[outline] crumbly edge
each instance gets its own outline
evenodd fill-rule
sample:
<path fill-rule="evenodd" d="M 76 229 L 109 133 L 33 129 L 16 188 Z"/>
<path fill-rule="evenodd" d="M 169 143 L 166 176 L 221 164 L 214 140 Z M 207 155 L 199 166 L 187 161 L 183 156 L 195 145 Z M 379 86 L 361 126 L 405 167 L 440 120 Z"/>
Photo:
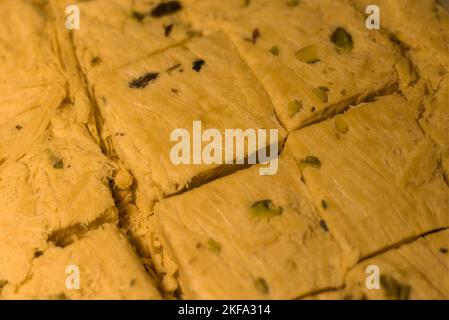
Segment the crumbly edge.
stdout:
<path fill-rule="evenodd" d="M 178 286 L 178 290 L 174 292 L 165 292 L 161 284 L 164 277 L 163 273 L 155 271 L 161 267 L 155 267 L 155 262 L 151 256 L 144 252 L 143 248 L 139 248 L 139 244 L 135 240 L 131 230 L 127 229 L 127 206 L 136 204 L 132 202 L 128 202 L 128 199 L 135 199 L 135 192 L 140 192 L 135 185 L 126 191 L 127 196 L 123 198 L 123 193 L 117 190 L 112 176 L 110 183 L 112 193 L 116 201 L 116 205 L 120 213 L 120 224 L 127 231 L 129 239 L 136 247 L 150 275 L 159 279 L 159 287 L 163 294 L 168 298 L 182 298 L 182 285 Z M 394 93 L 404 94 L 398 82 L 388 84 L 384 87 L 360 97 L 356 97 L 343 102 L 338 105 L 330 107 L 323 111 L 308 122 L 303 125 L 305 126 L 312 125 L 324 121 L 344 112 L 350 108 L 356 107 L 361 103 L 372 101 L 379 97 Z M 122 164 L 126 167 L 126 161 L 120 158 L 115 151 L 111 141 L 107 141 L 102 137 L 103 125 L 103 118 L 92 93 L 92 89 L 88 90 L 91 105 L 93 109 L 93 114 L 96 129 L 99 133 L 99 143 L 104 153 L 110 158 Z M 234 173 L 239 170 L 247 168 L 245 167 L 238 168 L 218 170 L 214 172 L 208 172 L 193 178 L 193 182 L 191 186 L 181 190 L 176 195 L 187 192 L 192 189 L 208 183 L 214 180 L 222 178 Z M 407 46 L 399 41 L 394 36 L 394 32 L 384 29 L 384 34 L 390 38 L 400 54 L 407 62 L 409 66 L 410 73 L 418 77 L 409 85 L 414 86 L 420 78 L 412 60 L 409 56 Z M 412 239 L 405 239 L 399 243 L 393 244 L 387 248 L 382 249 L 369 257 L 362 257 L 358 263 L 362 262 L 365 259 L 379 255 L 414 241 L 430 233 L 439 232 L 443 230 L 431 230 Z M 338 290 L 342 288 L 324 288 L 304 295 L 297 298 L 304 298 L 312 296 L 322 292 Z M 165 250 L 167 255 L 170 256 L 170 246 L 163 241 L 163 245 L 157 248 L 153 248 L 154 252 L 162 250 Z M 83 233 L 90 228 L 88 227 L 81 230 L 76 228 L 75 234 L 79 232 Z M 91 84 L 87 84 L 86 75 L 83 75 L 87 88 L 92 88 Z M 172 47 L 148 55 L 158 54 Z M 178 276 L 175 276 L 176 281 L 179 281 Z M 424 134 L 428 137 L 424 129 L 423 130 Z M 184 42 L 191 41 L 189 39 Z M 447 173 L 445 175 L 447 179 Z"/>

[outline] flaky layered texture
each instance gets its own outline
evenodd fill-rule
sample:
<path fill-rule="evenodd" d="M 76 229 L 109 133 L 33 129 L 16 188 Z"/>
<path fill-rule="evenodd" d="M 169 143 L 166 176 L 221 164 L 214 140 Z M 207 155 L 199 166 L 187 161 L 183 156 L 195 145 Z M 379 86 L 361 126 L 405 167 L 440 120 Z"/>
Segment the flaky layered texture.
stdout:
<path fill-rule="evenodd" d="M 382 14 L 382 28 L 388 32 L 402 44 L 407 53 L 414 62 L 420 75 L 428 80 L 433 89 L 436 89 L 441 80 L 441 76 L 449 72 L 449 36 L 447 32 L 449 28 L 449 14 L 448 9 L 440 5 L 438 1 L 428 0 L 408 0 L 399 2 L 392 0 L 382 0 L 377 2 Z M 365 11 L 366 6 L 372 3 L 368 1 L 362 0 L 349 0 L 361 11 Z"/>
<path fill-rule="evenodd" d="M 76 53 L 83 71 L 92 83 L 104 72 L 124 65 L 183 42 L 190 38 L 197 36 L 198 32 L 193 29 L 190 22 L 184 18 L 184 10 L 174 10 L 174 14 L 159 14 L 154 10 L 159 3 L 153 2 L 126 0 L 74 2 L 63 0 L 58 0 L 66 5 L 77 4 L 82 14 L 82 27 L 73 34 L 73 41 L 76 49 Z"/>
<path fill-rule="evenodd" d="M 89 232 L 86 236 L 63 248 L 57 247 L 50 247 L 44 254 L 33 261 L 29 276 L 10 297 L 16 299 L 30 298 L 35 299 L 160 299 L 160 294 L 146 272 L 140 260 L 136 255 L 127 238 L 123 236 L 116 227 L 106 224 L 93 231 Z M 76 274 L 80 276 L 79 284 L 75 279 Z M 79 286 L 79 290 L 73 290 L 71 286 Z"/>
<path fill-rule="evenodd" d="M 347 300 L 360 299 L 381 300 L 385 299 L 396 300 L 404 300 L 411 299 L 416 300 L 433 299 L 437 300 L 447 299 L 449 286 L 447 274 L 449 265 L 448 245 L 449 241 L 448 231 L 445 231 L 429 235 L 414 242 L 405 244 L 388 252 L 364 261 L 349 271 L 346 277 L 346 285 L 343 289 L 318 295 L 314 298 L 330 300 L 343 299 Z M 377 281 L 372 277 L 368 279 L 366 275 L 375 275 L 381 273 Z"/>
<path fill-rule="evenodd" d="M 276 108 L 276 112 L 282 124 L 289 130 L 293 130 L 343 111 L 348 105 L 362 101 L 367 97 L 392 90 L 398 81 L 394 67 L 399 62 L 396 50 L 382 34 L 371 32 L 363 27 L 364 17 L 344 1 L 338 1 L 303 1 L 289 5 L 282 1 L 272 1 L 261 9 L 235 20 L 228 21 L 224 28 L 238 47 L 242 56 L 251 67 L 269 94 Z"/>
<path fill-rule="evenodd" d="M 85 94 L 77 90 L 71 95 L 75 86 L 82 83 L 74 81 L 73 66 L 63 62 L 68 61 L 61 58 L 59 50 L 64 44 L 52 28 L 50 15 L 44 8 L 26 1 L 1 1 L 0 14 L 7 20 L 11 20 L 11 30 L 2 30 L 1 43 L 5 57 L 1 62 L 4 77 L 0 85 L 3 98 L 1 108 L 6 117 L 2 126 L 1 154 L 3 158 L 0 165 L 0 251 L 0 278 L 2 298 L 10 299 L 21 298 L 48 298 L 66 290 L 65 281 L 55 281 L 66 277 L 64 270 L 50 268 L 43 274 L 34 270 L 33 264 L 37 258 L 56 263 L 51 254 L 72 243 L 78 247 L 78 238 L 83 236 L 89 231 L 106 224 L 111 228 L 118 223 L 117 211 L 109 186 L 109 180 L 116 166 L 103 154 L 91 131 L 89 114 L 91 106 L 79 103 Z M 132 298 L 137 296 L 120 293 L 119 283 L 115 282 L 105 286 L 68 295 L 77 298 Z M 124 256 L 133 257 L 135 264 L 139 265 L 139 258 L 130 247 Z M 130 278 L 134 271 L 125 269 L 120 275 Z M 156 291 L 148 275 L 143 273 L 147 279 L 147 288 L 151 286 Z M 44 281 L 44 277 L 55 276 L 51 284 Z M 22 20 L 25 14 L 27 24 Z M 44 262 L 44 269 L 50 262 Z M 27 282 L 26 290 L 21 288 Z"/>
<path fill-rule="evenodd" d="M 72 2 L 64 0 L 0 0 L 0 94 L 0 295 L 3 299 L 157 299 L 161 297 L 186 299 L 284 299 L 307 298 L 355 299 L 447 299 L 447 238 L 449 203 L 449 111 L 448 49 L 449 13 L 433 0 L 378 1 L 381 11 L 381 30 L 366 30 L 365 23 L 367 2 L 360 0 L 317 1 L 307 0 L 185 0 L 181 1 L 99 0 Z M 185 129 L 193 139 L 193 121 L 201 121 L 202 131 L 210 128 L 223 135 L 226 129 L 278 129 L 278 138 L 266 141 L 261 148 L 279 146 L 279 170 L 272 176 L 260 176 L 261 164 L 175 164 L 169 156 L 176 141 L 169 141 L 174 129 Z M 66 30 L 67 6 L 76 4 L 80 11 L 80 29 Z M 378 266 L 381 288 L 370 291 L 365 284 L 367 266 Z M 69 265 L 79 268 L 80 288 L 72 290 L 67 284 Z M 245 157 L 256 151 L 243 142 Z"/>
<path fill-rule="evenodd" d="M 316 210 L 304 184 L 300 181 L 300 170 L 292 157 L 286 151 L 280 161 L 280 168 L 276 176 L 260 176 L 257 166 L 211 183 L 185 194 L 162 201 L 155 207 L 155 215 L 159 218 L 163 234 L 167 240 L 175 261 L 179 263 L 179 278 L 183 298 L 192 299 L 293 299 L 325 287 L 341 286 L 343 276 L 347 268 L 355 262 L 355 254 L 350 248 L 336 241 L 322 217 Z"/>
<path fill-rule="evenodd" d="M 312 195 L 317 206 L 326 204 L 322 211 L 328 222 L 329 228 L 345 239 L 364 256 L 371 255 L 389 246 L 432 230 L 448 227 L 449 222 L 447 214 L 449 207 L 448 187 L 444 180 L 444 173 L 439 165 L 440 160 L 438 147 L 424 135 L 415 118 L 415 108 L 399 95 L 380 97 L 376 102 L 364 104 L 332 119 L 296 132 L 288 137 L 287 147 L 293 154 L 302 167 L 302 176 Z M 320 160 L 319 168 L 306 165 L 310 156 Z"/>
<path fill-rule="evenodd" d="M 186 45 L 171 49 L 104 76 L 95 87 L 95 94 L 104 122 L 104 137 L 113 143 L 114 149 L 122 160 L 130 164 L 130 168 L 148 197 L 159 198 L 176 193 L 189 187 L 195 178 L 201 182 L 211 176 L 219 175 L 220 164 L 193 163 L 194 159 L 193 154 L 188 157 L 189 164 L 179 165 L 174 163 L 171 151 L 174 144 L 180 140 L 170 141 L 172 132 L 179 128 L 190 131 L 189 144 L 195 139 L 192 129 L 194 121 L 201 122 L 202 130 L 216 129 L 224 136 L 226 128 L 255 129 L 276 129 L 280 132 L 276 141 L 267 140 L 267 144 L 277 144 L 283 141 L 284 131 L 276 121 L 272 105 L 267 95 L 248 67 L 240 58 L 233 45 L 223 33 L 217 33 L 202 39 L 194 40 Z M 258 151 L 245 149 L 245 155 Z"/>

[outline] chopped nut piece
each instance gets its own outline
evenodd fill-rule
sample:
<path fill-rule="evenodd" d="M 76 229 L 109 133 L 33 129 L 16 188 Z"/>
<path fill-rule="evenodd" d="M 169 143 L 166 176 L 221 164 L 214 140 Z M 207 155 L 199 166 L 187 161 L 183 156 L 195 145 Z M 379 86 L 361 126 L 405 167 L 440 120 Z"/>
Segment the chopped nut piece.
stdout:
<path fill-rule="evenodd" d="M 197 72 L 201 72 L 200 71 L 205 63 L 205 61 L 201 59 L 199 59 L 193 62 L 193 64 L 192 69 Z"/>
<path fill-rule="evenodd" d="M 132 13 L 132 17 L 140 22 L 145 18 L 146 14 L 136 11 L 133 11 Z"/>
<path fill-rule="evenodd" d="M 351 35 L 344 29 L 340 27 L 338 27 L 331 36 L 331 40 L 338 49 L 340 49 L 339 52 L 348 52 L 352 50 L 353 48 L 353 40 Z"/>
<path fill-rule="evenodd" d="M 349 131 L 349 126 L 345 120 L 340 116 L 335 119 L 335 126 L 338 132 L 345 134 Z"/>
<path fill-rule="evenodd" d="M 92 66 L 96 66 L 100 64 L 102 61 L 100 57 L 97 56 L 95 57 L 91 60 L 91 64 Z"/>
<path fill-rule="evenodd" d="M 209 239 L 207 243 L 208 247 L 208 249 L 212 252 L 216 254 L 218 254 L 220 253 L 222 248 L 221 247 L 220 243 L 219 243 L 213 239 Z"/>
<path fill-rule="evenodd" d="M 315 89 L 314 88 L 313 92 L 316 97 L 322 102 L 324 103 L 328 102 L 328 95 L 329 89 L 326 87 L 319 87 Z"/>
<path fill-rule="evenodd" d="M 159 74 L 160 73 L 150 72 L 132 81 L 129 85 L 130 88 L 138 89 L 142 89 L 146 87 L 150 82 L 152 82 L 158 78 Z"/>
<path fill-rule="evenodd" d="M 167 37 L 169 37 L 171 33 L 173 30 L 174 25 L 173 24 L 169 24 L 169 25 L 164 26 L 164 35 Z"/>
<path fill-rule="evenodd" d="M 58 169 L 62 169 L 64 168 L 64 164 L 62 159 L 56 159 L 53 163 L 53 168 Z"/>
<path fill-rule="evenodd" d="M 293 117 L 303 108 L 303 104 L 302 101 L 294 100 L 288 104 L 288 111 L 289 117 Z"/>
<path fill-rule="evenodd" d="M 324 220 L 320 220 L 320 221 L 319 223 L 321 228 L 326 232 L 330 231 L 329 230 L 327 225 L 325 221 Z"/>
<path fill-rule="evenodd" d="M 182 4 L 178 1 L 171 1 L 167 2 L 163 2 L 156 6 L 151 12 L 151 16 L 157 18 L 163 17 L 164 16 L 173 14 L 182 9 Z"/>
<path fill-rule="evenodd" d="M 287 1 L 287 6 L 290 7 L 295 7 L 299 5 L 300 1 L 301 0 L 291 0 Z"/>
<path fill-rule="evenodd" d="M 273 55 L 278 56 L 279 54 L 279 48 L 276 46 L 274 46 L 269 50 Z"/>
<path fill-rule="evenodd" d="M 51 300 L 70 300 L 65 293 L 61 293 L 53 297 L 50 297 Z"/>
<path fill-rule="evenodd" d="M 8 281 L 4 280 L 0 280 L 0 292 L 1 290 L 1 289 L 7 285 L 8 283 Z"/>
<path fill-rule="evenodd" d="M 313 168 L 320 169 L 321 167 L 321 163 L 319 159 L 313 156 L 307 156 L 307 157 L 299 162 L 299 167 L 300 165 L 301 170 L 303 170 L 307 167 L 311 167 Z"/>
<path fill-rule="evenodd" d="M 323 209 L 327 209 L 328 207 L 328 203 L 324 200 L 323 199 L 321 203 L 323 208 Z"/>
<path fill-rule="evenodd" d="M 260 32 L 259 29 L 256 28 L 256 30 L 255 28 L 252 34 L 252 40 L 251 40 L 253 44 L 256 44 L 257 41 L 260 36 Z"/>
<path fill-rule="evenodd" d="M 397 281 L 393 278 L 389 276 L 383 275 L 381 275 L 380 280 L 382 288 L 385 290 L 386 297 L 390 299 L 399 300 L 408 300 L 410 295 L 411 287 L 405 284 L 402 284 Z"/>
<path fill-rule="evenodd" d="M 255 203 L 251 206 L 251 214 L 256 217 L 270 217 L 274 216 L 281 215 L 283 211 L 282 207 L 276 207 L 271 200 L 263 200 Z"/>
<path fill-rule="evenodd" d="M 313 46 L 308 46 L 301 49 L 296 53 L 296 58 L 303 62 L 310 64 L 312 64 L 320 61 L 318 57 L 318 50 L 317 46 L 311 45 Z"/>
<path fill-rule="evenodd" d="M 269 292 L 269 288 L 267 283 L 265 279 L 263 278 L 257 278 L 255 281 L 255 286 L 257 290 L 264 294 L 268 294 Z"/>

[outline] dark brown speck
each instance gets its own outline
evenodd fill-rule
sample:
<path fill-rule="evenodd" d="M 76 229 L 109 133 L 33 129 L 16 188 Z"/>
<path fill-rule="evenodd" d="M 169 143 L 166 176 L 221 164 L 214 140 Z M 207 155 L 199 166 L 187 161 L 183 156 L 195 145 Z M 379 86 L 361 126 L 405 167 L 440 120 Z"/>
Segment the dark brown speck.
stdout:
<path fill-rule="evenodd" d="M 170 24 L 164 27 L 164 35 L 167 37 L 169 37 L 171 33 L 173 30 L 174 25 L 172 24 Z"/>
<path fill-rule="evenodd" d="M 325 221 L 324 220 L 320 220 L 320 221 L 319 223 L 321 228 L 326 232 L 330 231 L 329 230 L 327 225 Z"/>
<path fill-rule="evenodd" d="M 164 16 L 173 14 L 181 10 L 182 8 L 182 4 L 178 1 L 169 1 L 167 2 L 163 2 L 159 4 L 154 8 L 152 9 L 150 13 L 152 17 L 159 18 Z"/>
<path fill-rule="evenodd" d="M 255 44 L 256 44 L 258 39 L 259 39 L 260 35 L 261 35 L 259 29 L 256 28 L 253 32 L 252 35 L 252 43 Z"/>
<path fill-rule="evenodd" d="M 205 61 L 201 59 L 197 59 L 199 60 L 195 60 L 193 63 L 192 69 L 197 72 L 201 72 L 200 71 L 205 63 Z"/>
<path fill-rule="evenodd" d="M 129 83 L 129 87 L 135 89 L 142 89 L 146 87 L 149 83 L 154 81 L 158 78 L 159 74 L 160 73 L 150 72 L 142 76 L 136 79 L 135 79 Z"/>

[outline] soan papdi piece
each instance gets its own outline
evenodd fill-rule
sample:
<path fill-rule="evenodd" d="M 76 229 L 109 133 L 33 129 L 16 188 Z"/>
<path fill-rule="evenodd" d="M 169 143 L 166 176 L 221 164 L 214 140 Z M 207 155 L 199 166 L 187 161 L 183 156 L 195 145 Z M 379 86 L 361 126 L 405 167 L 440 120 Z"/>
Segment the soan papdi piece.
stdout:
<path fill-rule="evenodd" d="M 73 31 L 73 39 L 79 61 L 82 69 L 91 83 L 103 72 L 137 60 L 179 43 L 197 34 L 191 27 L 189 22 L 184 18 L 184 6 L 182 1 L 106 0 L 82 1 L 75 2 L 64 0 L 55 0 L 70 4 L 78 4 L 81 14 L 80 29 Z"/>
<path fill-rule="evenodd" d="M 0 74 L 0 85 L 11 90 L 3 92 L 2 96 L 7 93 L 10 95 L 14 93 L 13 89 L 28 89 L 61 81 L 63 78 L 55 63 L 54 53 L 52 51 L 50 39 L 46 29 L 46 21 L 38 8 L 32 5 L 29 1 L 21 0 L 2 0 L 0 8 L 0 17 L 2 22 L 0 26 L 0 62 L 2 71 Z"/>
<path fill-rule="evenodd" d="M 303 129 L 290 135 L 288 139 L 286 148 L 291 151 L 302 168 L 303 178 L 329 227 L 339 239 L 345 239 L 364 257 L 429 231 L 449 226 L 449 188 L 445 183 L 439 161 L 439 151 L 437 146 L 423 134 L 415 119 L 415 107 L 396 94 L 380 98 L 375 102 L 362 105 L 332 119 Z"/>
<path fill-rule="evenodd" d="M 49 247 L 42 256 L 38 257 L 33 261 L 27 281 L 17 287 L 14 292 L 4 292 L 5 299 L 160 299 L 160 295 L 153 281 L 146 272 L 140 260 L 124 235 L 115 227 L 111 225 L 104 225 L 98 229 L 90 232 L 84 237 L 65 247 Z"/>
<path fill-rule="evenodd" d="M 347 274 L 344 289 L 333 292 L 324 293 L 313 297 L 319 299 L 344 299 L 348 300 L 357 299 L 423 300 L 449 299 L 449 279 L 448 275 L 449 269 L 449 231 L 442 231 L 417 240 L 362 262 L 356 266 Z"/>
<path fill-rule="evenodd" d="M 397 75 L 394 69 L 398 55 L 391 42 L 380 33 L 372 33 L 364 27 L 364 17 L 344 0 L 328 0 L 322 1 L 306 0 L 290 6 L 286 1 L 273 1 L 262 9 L 253 12 L 239 19 L 227 22 L 224 29 L 236 44 L 243 58 L 250 66 L 269 94 L 275 106 L 277 115 L 284 126 L 291 130 L 322 119 L 339 112 L 352 103 L 363 100 L 367 97 L 390 90 L 397 84 Z"/>
<path fill-rule="evenodd" d="M 280 160 L 279 172 L 273 176 L 260 176 L 257 166 L 218 180 L 182 195 L 163 200 L 155 206 L 155 216 L 159 219 L 165 253 L 171 255 L 178 267 L 177 273 L 183 298 L 190 299 L 292 299 L 308 293 L 341 284 L 342 277 L 348 267 L 355 263 L 355 256 L 349 247 L 337 243 L 326 223 L 314 208 L 305 186 L 300 179 L 301 172 L 292 157 L 284 153 Z"/>
<path fill-rule="evenodd" d="M 46 143 L 42 141 L 24 154 L 20 160 L 9 160 L 0 166 L 0 230 L 0 278 L 12 285 L 25 279 L 29 264 L 35 254 L 44 250 L 48 244 L 47 241 L 59 244 L 71 243 L 73 235 L 86 232 L 89 228 L 108 221 L 113 222 L 117 220 L 117 214 L 108 184 L 108 177 L 112 176 L 113 165 L 101 153 L 98 146 L 94 144 L 84 127 L 73 125 L 70 130 L 59 128 L 54 118 L 52 135 L 44 135 L 41 140 L 52 139 Z"/>
<path fill-rule="evenodd" d="M 12 23 L 9 30 L 2 24 L 0 42 L 4 48 L 2 52 L 0 84 L 2 95 L 0 99 L 0 109 L 3 115 L 0 128 L 0 279 L 6 291 L 25 280 L 33 257 L 40 254 L 52 242 L 60 244 L 70 242 L 73 235 L 85 232 L 90 227 L 107 221 L 116 222 L 117 213 L 108 184 L 114 166 L 101 152 L 84 123 L 79 123 L 73 101 L 68 96 L 63 68 L 60 64 L 49 39 L 49 33 L 40 8 L 27 1 L 2 1 L 0 8 L 0 15 Z"/>
<path fill-rule="evenodd" d="M 259 139 L 259 146 L 277 145 L 286 135 L 275 119 L 273 108 L 269 98 L 257 80 L 224 34 L 219 33 L 208 37 L 194 40 L 183 46 L 174 48 L 103 76 L 95 87 L 96 98 L 104 120 L 104 136 L 112 145 L 113 150 L 123 162 L 127 164 L 137 181 L 138 187 L 145 191 L 146 197 L 152 201 L 181 191 L 221 175 L 224 170 L 233 170 L 233 165 L 223 166 L 226 156 L 234 160 L 234 149 L 226 150 L 223 142 L 225 138 L 225 129 L 253 130 L 257 134 L 257 129 L 266 129 L 266 143 Z M 213 141 L 221 144 L 214 155 L 221 154 L 221 160 L 214 160 L 208 163 L 203 156 L 206 147 Z M 214 128 L 213 136 L 196 144 L 204 130 Z M 255 153 L 257 146 L 244 151 L 243 157 Z M 277 137 L 270 139 L 269 128 L 278 130 Z M 242 149 L 249 143 L 236 141 L 234 147 Z M 176 145 L 187 146 L 182 151 L 172 152 Z M 186 160 L 180 164 L 177 160 L 180 156 Z"/>
<path fill-rule="evenodd" d="M 379 7 L 381 14 L 381 29 L 390 33 L 399 41 L 407 56 L 413 60 L 413 63 L 419 74 L 431 82 L 433 89 L 437 89 L 441 80 L 441 76 L 449 72 L 449 13 L 434 0 L 406 0 L 402 1 L 388 0 L 379 0 L 375 4 Z M 365 12 L 367 6 L 374 3 L 370 0 L 351 0 L 359 10 Z M 407 24 L 407 28 L 403 27 Z"/>
<path fill-rule="evenodd" d="M 8 159 L 22 154 L 20 148 L 25 150 L 33 145 L 37 136 L 38 138 L 48 125 L 51 116 L 64 99 L 65 95 L 65 81 L 56 57 L 52 51 L 49 34 L 46 30 L 45 20 L 36 8 L 26 1 L 18 0 L 5 0 L 0 4 L 0 18 L 2 22 L 0 26 L 0 111 L 2 115 L 0 122 L 0 165 Z"/>

